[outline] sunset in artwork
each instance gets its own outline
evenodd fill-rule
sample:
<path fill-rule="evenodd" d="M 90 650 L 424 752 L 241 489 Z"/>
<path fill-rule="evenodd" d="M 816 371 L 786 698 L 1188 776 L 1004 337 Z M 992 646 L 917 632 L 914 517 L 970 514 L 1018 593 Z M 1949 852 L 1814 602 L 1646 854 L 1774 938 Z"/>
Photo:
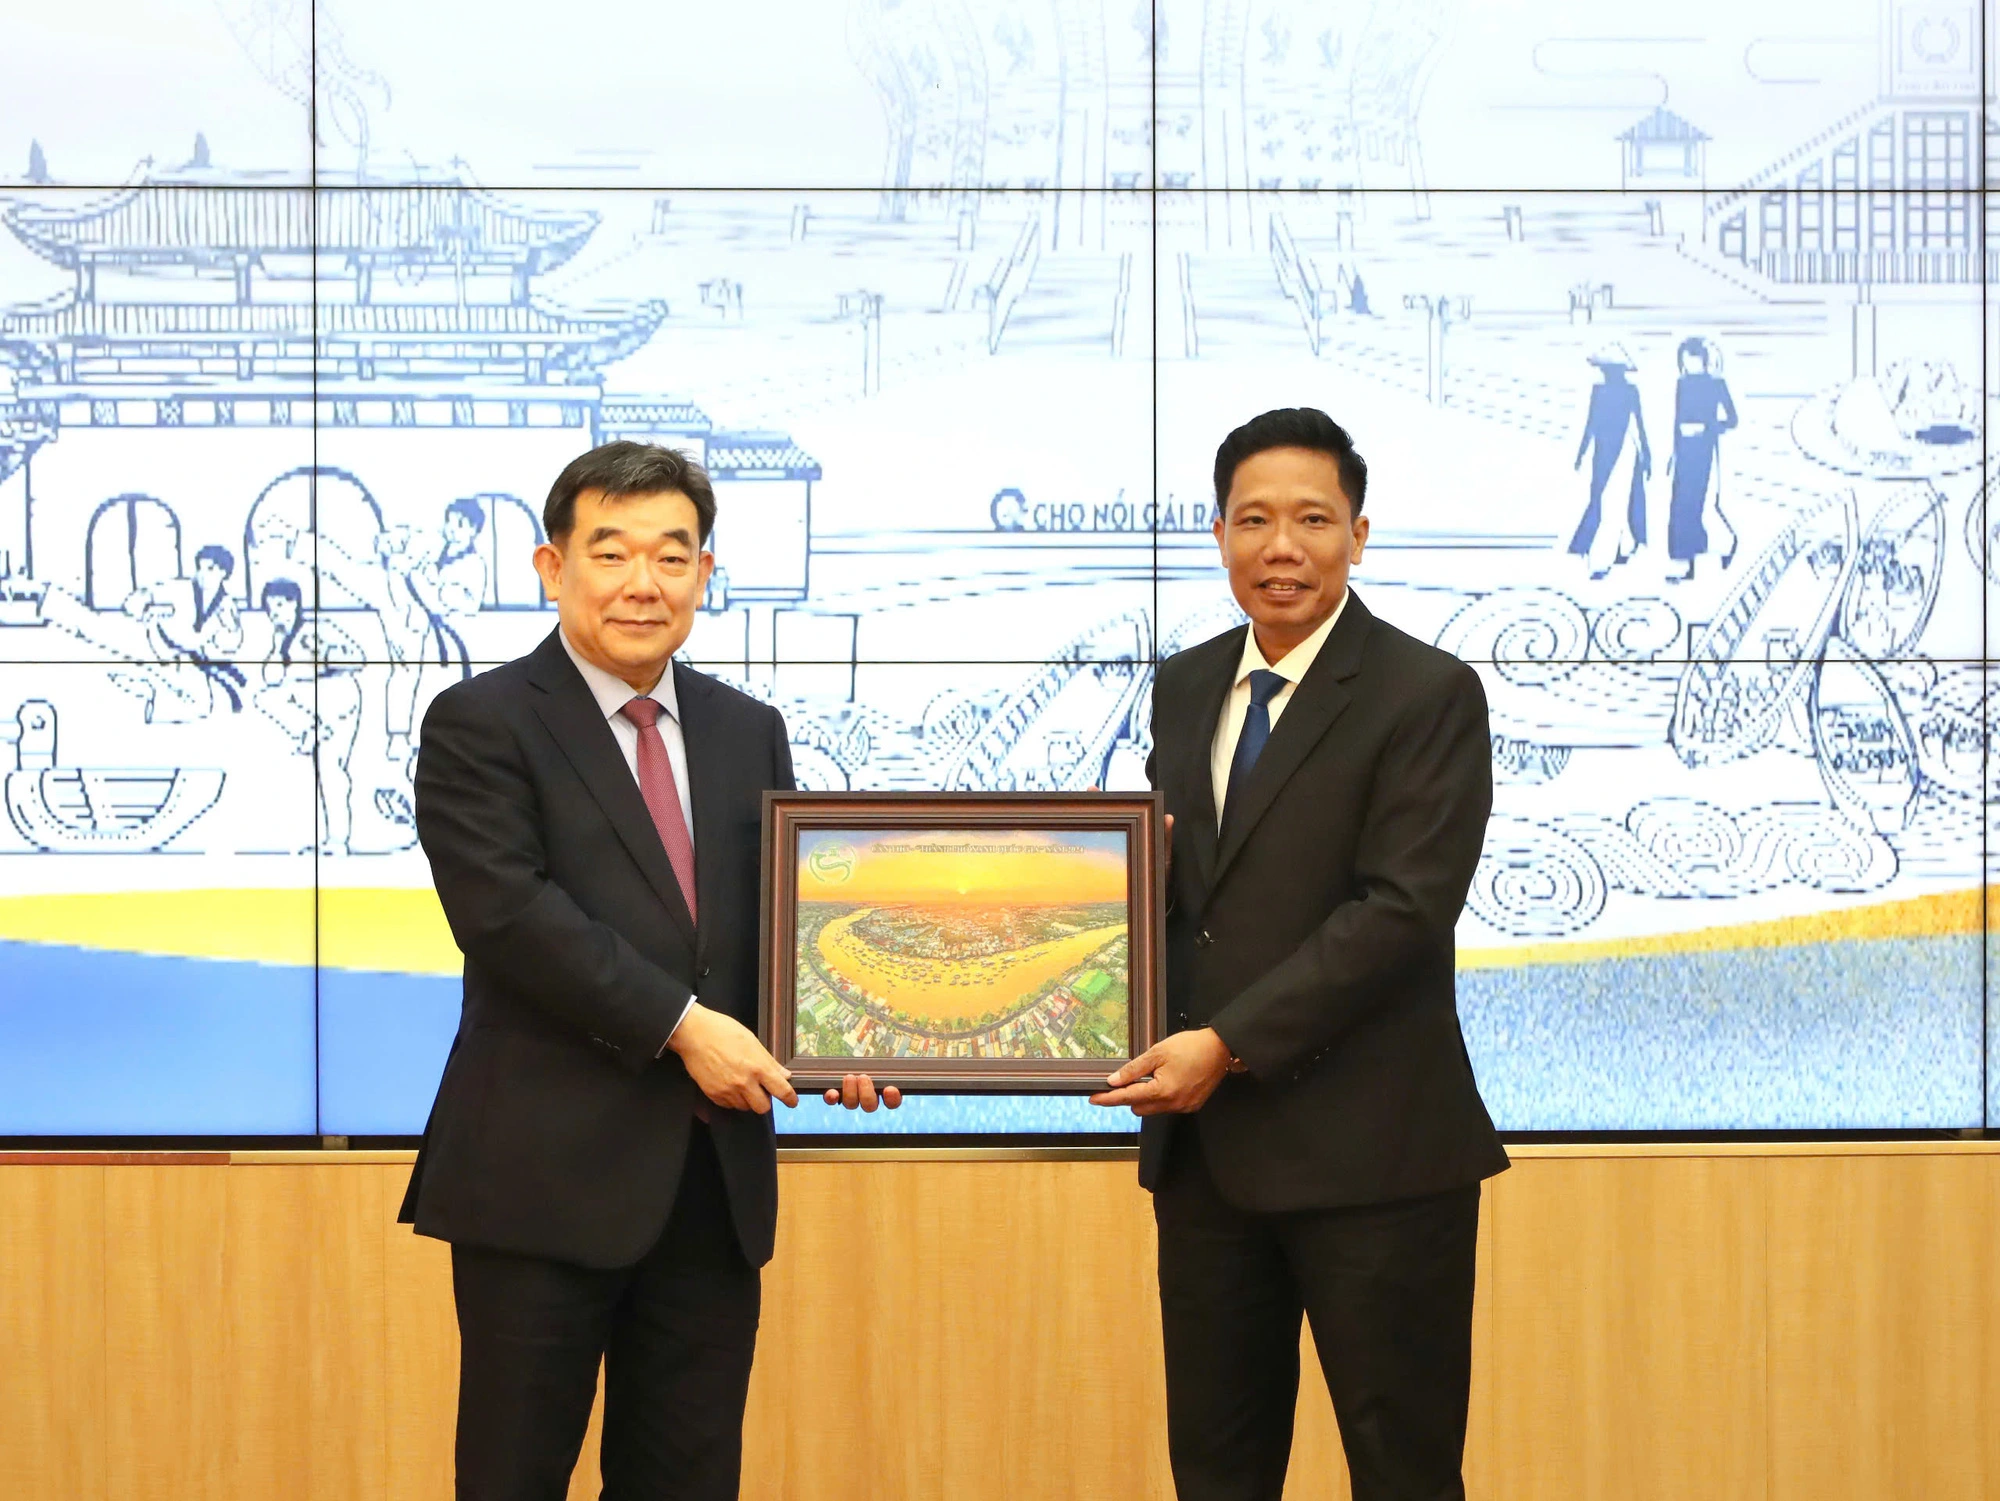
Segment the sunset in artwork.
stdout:
<path fill-rule="evenodd" d="M 1127 837 L 1123 831 L 882 831 L 802 832 L 798 854 L 797 1051 L 823 1057 L 1122 1058 L 1128 1043 Z"/>

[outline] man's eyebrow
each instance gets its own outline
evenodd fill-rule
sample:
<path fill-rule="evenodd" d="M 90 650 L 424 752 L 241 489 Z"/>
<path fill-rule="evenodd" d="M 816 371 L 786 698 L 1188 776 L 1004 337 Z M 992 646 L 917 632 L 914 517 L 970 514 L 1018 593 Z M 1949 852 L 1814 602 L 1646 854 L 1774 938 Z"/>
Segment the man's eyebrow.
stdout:
<path fill-rule="evenodd" d="M 620 528 L 608 526 L 599 526 L 590 533 L 586 540 L 586 547 L 594 547 L 608 540 L 625 537 L 626 533 Z M 686 528 L 676 528 L 661 534 L 661 540 L 677 542 L 691 549 L 695 546 L 692 534 Z"/>

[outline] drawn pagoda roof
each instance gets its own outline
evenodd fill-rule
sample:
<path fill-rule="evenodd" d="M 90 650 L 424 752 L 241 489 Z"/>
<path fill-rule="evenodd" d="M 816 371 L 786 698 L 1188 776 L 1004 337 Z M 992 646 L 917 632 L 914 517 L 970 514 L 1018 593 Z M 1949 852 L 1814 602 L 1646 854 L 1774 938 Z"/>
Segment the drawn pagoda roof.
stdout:
<path fill-rule="evenodd" d="M 1711 137 L 1686 120 L 1662 106 L 1623 132 L 1618 138 L 1622 142 L 1641 145 L 1661 143 L 1670 144 L 1694 144 L 1708 141 Z"/>
<path fill-rule="evenodd" d="M 645 396 L 620 393 L 606 396 L 600 408 L 600 425 L 607 428 L 654 428 L 706 433 L 712 430 L 712 423 L 706 412 L 692 401 L 668 396 Z"/>
<path fill-rule="evenodd" d="M 5 209 L 6 224 L 28 249 L 69 270 L 87 262 L 216 261 L 247 255 L 314 254 L 442 264 L 505 265 L 537 275 L 561 265 L 581 248 L 599 222 L 595 212 L 522 210 L 483 190 L 456 183 L 249 190 L 215 185 L 166 184 L 148 181 L 78 209 L 24 201 Z"/>
<path fill-rule="evenodd" d="M 780 470 L 786 478 L 816 480 L 822 477 L 821 466 L 785 433 L 772 431 L 731 432 L 710 435 L 706 453 L 706 466 L 712 475 L 723 479 L 745 473 L 767 475 Z"/>
<path fill-rule="evenodd" d="M 474 343 L 542 346 L 552 362 L 595 366 L 623 358 L 644 343 L 667 317 L 667 303 L 653 300 L 616 315 L 578 315 L 536 304 L 319 304 L 316 333 L 322 345 L 361 339 L 375 345 L 403 343 Z M 315 337 L 314 309 L 308 304 L 157 304 L 107 303 L 66 297 L 58 303 L 0 311 L 0 344 L 153 342 L 234 343 L 248 338 Z"/>

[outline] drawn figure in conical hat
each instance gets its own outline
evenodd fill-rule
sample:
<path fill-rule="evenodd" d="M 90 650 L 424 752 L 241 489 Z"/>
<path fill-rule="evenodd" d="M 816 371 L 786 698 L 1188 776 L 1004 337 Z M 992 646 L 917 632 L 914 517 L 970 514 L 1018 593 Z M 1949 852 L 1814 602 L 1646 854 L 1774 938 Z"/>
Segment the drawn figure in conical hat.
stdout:
<path fill-rule="evenodd" d="M 1645 481 L 1651 474 L 1651 453 L 1643 422 L 1639 391 L 1628 377 L 1636 367 L 1622 345 L 1613 343 L 1588 358 L 1600 376 L 1591 393 L 1585 427 L 1574 465 L 1580 469 L 1587 454 L 1592 458 L 1589 502 L 1567 551 L 1588 558 L 1592 579 L 1603 579 L 1614 565 L 1624 562 L 1646 542 Z M 1624 515 L 1612 524 L 1602 513 L 1607 492 L 1615 505 L 1624 501 Z"/>

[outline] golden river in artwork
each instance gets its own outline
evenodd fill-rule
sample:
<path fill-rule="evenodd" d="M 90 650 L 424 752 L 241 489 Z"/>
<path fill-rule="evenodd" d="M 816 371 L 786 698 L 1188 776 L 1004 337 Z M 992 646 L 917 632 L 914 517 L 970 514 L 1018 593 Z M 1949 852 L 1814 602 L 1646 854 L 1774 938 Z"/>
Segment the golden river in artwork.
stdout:
<path fill-rule="evenodd" d="M 1011 1009 L 1050 981 L 1062 976 L 1126 930 L 1124 922 L 1089 928 L 1028 946 L 969 958 L 931 958 L 888 952 L 867 942 L 855 929 L 877 916 L 876 909 L 862 909 L 827 922 L 816 938 L 820 959 L 829 971 L 894 1011 L 950 1022 Z"/>

